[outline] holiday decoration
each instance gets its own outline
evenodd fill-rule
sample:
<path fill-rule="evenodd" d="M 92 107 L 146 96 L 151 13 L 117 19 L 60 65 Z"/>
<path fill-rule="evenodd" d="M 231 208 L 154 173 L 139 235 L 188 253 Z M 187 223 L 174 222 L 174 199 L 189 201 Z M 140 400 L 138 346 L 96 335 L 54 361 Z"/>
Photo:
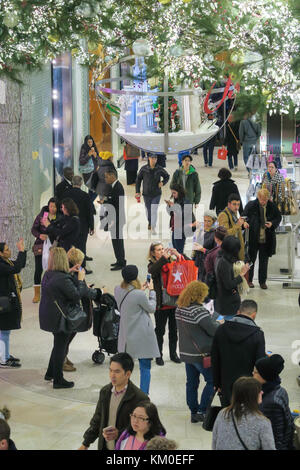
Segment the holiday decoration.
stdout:
<path fill-rule="evenodd" d="M 17 12 L 13 11 L 9 12 L 7 12 L 4 16 L 3 22 L 8 28 L 12 28 L 16 26 L 18 24 L 19 20 L 19 16 Z"/>
<path fill-rule="evenodd" d="M 146 56 L 150 54 L 151 50 L 149 42 L 145 39 L 138 39 L 133 43 L 132 47 L 133 51 L 136 56 L 140 56 L 142 57 Z"/>

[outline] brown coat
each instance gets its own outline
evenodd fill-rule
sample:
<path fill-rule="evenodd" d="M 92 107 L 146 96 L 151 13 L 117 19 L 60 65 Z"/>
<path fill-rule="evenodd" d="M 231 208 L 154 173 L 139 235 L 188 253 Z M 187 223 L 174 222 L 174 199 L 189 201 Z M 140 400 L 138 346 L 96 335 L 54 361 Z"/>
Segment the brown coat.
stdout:
<path fill-rule="evenodd" d="M 237 237 L 239 240 L 241 244 L 241 248 L 239 252 L 239 260 L 240 260 L 244 261 L 245 255 L 244 238 L 243 240 L 242 227 L 239 225 L 234 223 L 232 216 L 228 208 L 228 207 L 218 214 L 218 221 L 219 225 L 225 227 L 227 231 L 227 235 L 231 235 Z"/>

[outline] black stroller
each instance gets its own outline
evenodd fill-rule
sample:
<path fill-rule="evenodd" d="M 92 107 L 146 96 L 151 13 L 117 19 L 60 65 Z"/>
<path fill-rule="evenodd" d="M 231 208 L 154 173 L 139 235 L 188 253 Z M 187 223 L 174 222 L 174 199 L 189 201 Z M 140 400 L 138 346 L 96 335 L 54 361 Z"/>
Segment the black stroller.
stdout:
<path fill-rule="evenodd" d="M 120 317 L 115 299 L 112 295 L 107 293 L 102 295 L 100 303 L 96 302 L 97 306 L 93 308 L 93 333 L 98 339 L 99 349 L 92 354 L 92 360 L 97 364 L 102 364 L 105 359 L 105 354 L 101 351 L 105 350 L 108 355 L 117 353 L 117 347 L 119 327 Z"/>

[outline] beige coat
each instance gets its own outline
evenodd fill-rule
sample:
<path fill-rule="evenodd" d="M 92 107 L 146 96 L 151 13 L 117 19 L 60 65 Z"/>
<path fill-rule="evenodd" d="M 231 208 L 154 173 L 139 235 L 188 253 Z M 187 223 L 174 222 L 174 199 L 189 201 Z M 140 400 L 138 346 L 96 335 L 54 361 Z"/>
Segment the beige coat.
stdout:
<path fill-rule="evenodd" d="M 231 235 L 237 237 L 239 240 L 241 244 L 241 248 L 239 252 L 239 260 L 244 261 L 245 254 L 244 245 L 244 241 L 242 231 L 242 227 L 237 224 L 234 223 L 232 216 L 228 208 L 225 208 L 224 211 L 220 212 L 218 216 L 218 221 L 219 225 L 225 227 L 227 231 L 227 235 Z"/>

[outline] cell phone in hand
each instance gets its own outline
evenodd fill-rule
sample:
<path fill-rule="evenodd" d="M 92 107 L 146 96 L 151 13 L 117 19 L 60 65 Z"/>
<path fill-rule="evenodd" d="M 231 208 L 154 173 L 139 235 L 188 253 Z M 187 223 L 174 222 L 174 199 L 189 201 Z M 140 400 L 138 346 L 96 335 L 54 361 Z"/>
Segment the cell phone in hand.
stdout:
<path fill-rule="evenodd" d="M 146 282 L 149 284 L 151 281 L 151 274 L 147 274 Z"/>
<path fill-rule="evenodd" d="M 109 426 L 104 428 L 103 429 L 104 432 L 108 432 L 109 433 L 114 431 L 114 427 L 113 426 Z"/>
<path fill-rule="evenodd" d="M 43 220 L 44 219 L 48 218 L 49 212 L 44 212 L 43 216 Z"/>
<path fill-rule="evenodd" d="M 249 262 L 248 264 L 250 269 L 253 265 L 253 262 Z"/>
<path fill-rule="evenodd" d="M 79 271 L 82 271 L 83 269 L 83 267 L 81 265 L 79 268 Z"/>

